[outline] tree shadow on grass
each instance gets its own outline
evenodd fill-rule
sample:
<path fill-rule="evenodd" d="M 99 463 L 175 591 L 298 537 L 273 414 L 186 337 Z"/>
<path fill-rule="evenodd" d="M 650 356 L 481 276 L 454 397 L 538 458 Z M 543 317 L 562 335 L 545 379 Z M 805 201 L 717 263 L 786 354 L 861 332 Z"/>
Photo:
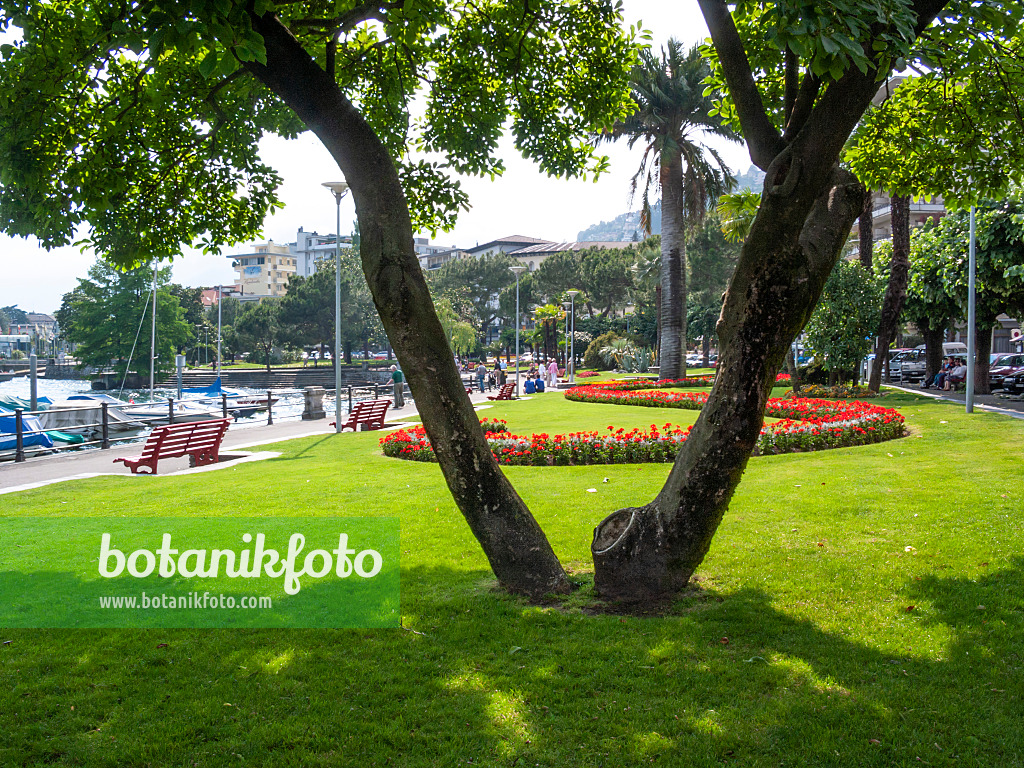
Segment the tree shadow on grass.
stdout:
<path fill-rule="evenodd" d="M 502 766 L 763 765 L 1016 765 L 1024 758 L 1021 722 L 1024 560 L 978 579 L 929 576 L 904 587 L 905 602 L 893 607 L 895 625 L 880 629 L 870 646 L 773 607 L 772 595 L 752 587 L 722 594 L 661 619 L 598 616 L 534 607 L 492 591 L 489 573 L 451 568 L 407 568 L 403 573 L 405 630 L 5 631 L 12 645 L 0 647 L 0 726 L 10 739 L 0 749 L 0 764 L 56 763 L 80 765 L 498 765 Z M 906 650 L 899 621 L 926 628 L 936 647 Z"/>

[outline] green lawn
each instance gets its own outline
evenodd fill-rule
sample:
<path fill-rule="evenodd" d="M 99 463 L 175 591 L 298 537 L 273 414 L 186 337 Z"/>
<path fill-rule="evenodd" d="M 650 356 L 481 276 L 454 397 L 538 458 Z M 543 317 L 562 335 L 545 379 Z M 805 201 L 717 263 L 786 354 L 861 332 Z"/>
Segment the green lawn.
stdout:
<path fill-rule="evenodd" d="M 152 766 L 625 766 L 659 764 L 677 766 L 1010 766 L 1024 764 L 1024 488 L 1024 422 L 986 414 L 966 417 L 958 407 L 901 394 L 881 402 L 902 408 L 912 436 L 881 445 L 752 459 L 694 587 L 663 618 L 633 618 L 594 611 L 589 550 L 592 529 L 609 511 L 648 500 L 664 482 L 668 464 L 506 469 L 582 589 L 564 603 L 537 607 L 498 592 L 483 556 L 455 508 L 436 465 L 385 459 L 372 432 L 280 443 L 281 458 L 206 474 L 142 479 L 96 478 L 1 497 L 3 515 L 397 515 L 402 519 L 402 630 L 1 631 L 0 765 Z M 525 401 L 498 404 L 480 415 L 506 418 L 512 432 L 557 432 L 691 422 L 696 412 L 567 402 L 554 392 Z"/>

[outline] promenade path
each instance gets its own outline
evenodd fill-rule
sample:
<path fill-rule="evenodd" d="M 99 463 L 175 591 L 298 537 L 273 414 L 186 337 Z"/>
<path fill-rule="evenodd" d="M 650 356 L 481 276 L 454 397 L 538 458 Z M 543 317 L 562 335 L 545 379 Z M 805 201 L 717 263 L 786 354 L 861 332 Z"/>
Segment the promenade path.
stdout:
<path fill-rule="evenodd" d="M 121 443 L 107 450 L 91 449 L 33 456 L 21 463 L 10 461 L 0 462 L 0 495 L 38 487 L 56 482 L 105 475 L 140 478 L 145 475 L 134 475 L 122 464 L 113 464 L 116 457 L 138 455 L 145 437 L 137 441 Z M 311 421 L 292 419 L 277 421 L 272 425 L 243 424 L 231 425 L 221 446 L 222 464 L 189 470 L 188 457 L 160 460 L 158 476 L 165 476 L 173 473 L 215 471 L 232 463 L 223 461 L 224 457 L 241 450 L 252 455 L 240 460 L 266 459 L 267 453 L 258 450 L 264 446 L 284 440 L 319 436 L 327 438 L 335 434 L 335 429 L 328 424 L 333 420 L 333 412 L 326 419 Z M 403 409 L 389 409 L 385 430 L 418 419 L 418 413 L 414 402 L 407 396 Z M 474 392 L 470 398 L 476 407 L 489 404 L 485 393 Z M 353 433 L 347 430 L 340 439 Z"/>

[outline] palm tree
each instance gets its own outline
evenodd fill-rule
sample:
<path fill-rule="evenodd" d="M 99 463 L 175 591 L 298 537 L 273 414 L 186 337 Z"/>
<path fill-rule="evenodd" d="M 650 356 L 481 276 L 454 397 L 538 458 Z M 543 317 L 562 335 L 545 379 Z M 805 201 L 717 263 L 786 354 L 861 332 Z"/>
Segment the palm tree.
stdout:
<path fill-rule="evenodd" d="M 688 224 L 701 218 L 734 183 L 734 178 L 718 153 L 701 142 L 695 135 L 707 133 L 740 142 L 740 137 L 712 114 L 713 97 L 704 95 L 704 81 L 710 72 L 696 45 L 684 54 L 679 40 L 670 39 L 658 58 L 648 48 L 642 51 L 631 75 L 631 92 L 637 110 L 601 138 L 612 140 L 625 136 L 630 147 L 642 140 L 646 145 L 639 169 L 632 179 L 633 189 L 642 188 L 641 226 L 650 234 L 650 212 L 649 191 L 655 180 L 655 166 L 662 197 L 661 255 L 660 366 L 660 378 L 669 380 L 685 375 L 686 301 L 685 264 L 685 238 Z"/>

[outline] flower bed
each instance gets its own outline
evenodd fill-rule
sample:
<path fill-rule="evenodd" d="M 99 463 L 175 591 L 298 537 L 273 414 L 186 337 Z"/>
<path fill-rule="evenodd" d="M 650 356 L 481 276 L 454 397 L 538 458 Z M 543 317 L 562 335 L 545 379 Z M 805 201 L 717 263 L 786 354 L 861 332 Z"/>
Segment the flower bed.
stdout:
<path fill-rule="evenodd" d="M 535 466 L 662 462 L 672 461 L 691 429 L 668 423 L 660 428 L 652 424 L 649 429 L 627 431 L 609 426 L 606 433 L 591 431 L 552 436 L 547 434 L 519 435 L 508 433 L 504 422 L 488 422 L 482 422 L 493 455 L 502 464 Z M 896 411 L 860 402 L 841 402 L 816 399 L 780 398 L 768 400 L 766 415 L 781 420 L 762 427 L 755 453 L 765 454 L 817 450 L 874 443 L 896 438 L 904 435 L 904 420 Z M 578 393 L 573 399 L 588 402 L 613 402 L 625 404 L 700 409 L 707 398 L 707 393 L 668 392 L 663 389 L 636 388 L 634 383 L 609 382 L 574 388 L 567 393 Z M 381 439 L 384 455 L 420 461 L 436 461 L 422 426 L 392 433 Z M 501 431 L 489 429 L 488 424 L 501 423 Z"/>
<path fill-rule="evenodd" d="M 522 435 L 488 432 L 486 438 L 496 459 L 502 464 L 538 466 L 668 462 L 673 461 L 680 445 L 685 440 L 690 428 L 667 424 L 660 428 L 652 424 L 649 430 L 634 429 L 628 432 L 609 426 L 606 433 L 591 431 L 554 435 L 542 434 Z M 390 433 L 380 440 L 384 455 L 419 461 L 436 461 L 428 438 L 422 426 Z"/>
<path fill-rule="evenodd" d="M 871 391 L 869 388 L 861 386 L 835 386 L 831 387 L 818 384 L 802 385 L 800 394 L 787 393 L 786 397 L 832 398 L 842 399 L 859 398 L 872 398 L 885 397 L 880 393 Z"/>

